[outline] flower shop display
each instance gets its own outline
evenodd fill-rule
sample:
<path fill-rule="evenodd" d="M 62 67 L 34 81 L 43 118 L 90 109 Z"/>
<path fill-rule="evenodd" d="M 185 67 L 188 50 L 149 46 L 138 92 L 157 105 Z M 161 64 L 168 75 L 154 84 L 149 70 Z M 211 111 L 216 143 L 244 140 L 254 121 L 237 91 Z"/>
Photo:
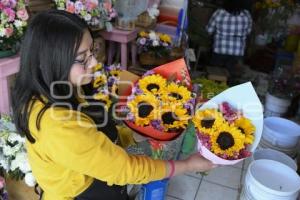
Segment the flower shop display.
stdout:
<path fill-rule="evenodd" d="M 287 27 L 287 23 L 288 18 L 292 15 L 296 7 L 294 0 L 258 0 L 255 5 L 255 10 L 257 18 L 254 19 L 257 29 L 259 35 L 257 36 L 256 41 L 259 45 L 263 45 L 269 42 L 273 38 L 277 39 L 281 36 L 286 34 Z"/>
<path fill-rule="evenodd" d="M 111 22 L 117 15 L 117 13 L 112 4 L 109 0 L 101 2 L 97 0 L 78 0 L 74 1 L 70 0 L 54 0 L 57 9 L 61 10 L 65 10 L 71 13 L 75 13 L 76 14 L 82 18 L 92 27 L 98 28 L 102 29 L 105 28 L 109 31 L 111 31 L 113 26 L 112 26 Z"/>
<path fill-rule="evenodd" d="M 251 83 L 249 82 L 228 89 L 213 98 L 209 101 L 203 104 L 200 108 L 196 110 L 193 121 L 197 129 L 198 143 L 198 150 L 204 157 L 212 161 L 213 163 L 223 165 L 233 165 L 250 156 L 251 154 L 256 148 L 261 138 L 263 123 L 263 112 L 262 106 Z"/>
<path fill-rule="evenodd" d="M 156 66 L 161 65 L 166 63 L 171 59 L 169 58 L 172 48 L 172 38 L 167 34 L 152 31 L 146 32 L 147 31 L 142 31 L 138 34 L 137 43 L 140 63 L 143 65 L 152 65 Z"/>
<path fill-rule="evenodd" d="M 10 117 L 8 116 L 2 116 L 0 120 L 0 167 L 10 179 L 20 180 L 24 179 L 26 184 L 31 187 L 35 186 L 35 179 L 32 175 L 25 148 L 25 138 L 21 137 L 17 132 L 15 127 Z"/>
<path fill-rule="evenodd" d="M 18 50 L 20 41 L 23 34 L 25 30 L 27 25 L 27 21 L 29 17 L 26 8 L 26 0 L 0 0 L 0 58 L 10 56 L 15 54 Z"/>

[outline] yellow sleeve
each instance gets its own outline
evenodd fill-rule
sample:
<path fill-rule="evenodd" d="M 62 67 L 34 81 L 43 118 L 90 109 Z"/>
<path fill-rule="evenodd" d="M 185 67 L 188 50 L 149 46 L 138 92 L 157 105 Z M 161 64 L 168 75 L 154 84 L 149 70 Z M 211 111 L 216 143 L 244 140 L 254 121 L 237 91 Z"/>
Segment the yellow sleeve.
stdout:
<path fill-rule="evenodd" d="M 155 180 L 164 179 L 166 172 L 166 165 L 164 161 L 158 160 L 154 160 L 145 156 L 139 156 L 129 155 L 120 147 L 114 144 L 104 133 L 97 131 L 92 120 L 83 114 L 75 111 L 71 111 L 71 117 L 67 120 L 57 120 L 46 111 L 41 122 L 41 128 L 46 135 L 46 140 L 45 148 L 49 155 L 52 161 L 66 168 L 92 177 L 106 182 L 110 185 L 114 184 L 118 185 L 146 183 Z M 55 114 L 64 116 L 66 111 L 56 111 Z M 80 115 L 80 120 L 76 117 Z"/>

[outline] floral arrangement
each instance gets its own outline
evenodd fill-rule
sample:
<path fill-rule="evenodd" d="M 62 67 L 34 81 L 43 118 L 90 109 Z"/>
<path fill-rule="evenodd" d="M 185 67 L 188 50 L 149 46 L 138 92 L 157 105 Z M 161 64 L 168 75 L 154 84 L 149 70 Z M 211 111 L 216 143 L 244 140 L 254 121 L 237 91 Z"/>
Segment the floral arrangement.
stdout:
<path fill-rule="evenodd" d="M 0 167 L 10 178 L 14 179 L 19 180 L 24 178 L 27 185 L 33 187 L 35 184 L 35 180 L 31 172 L 31 169 L 27 158 L 27 154 L 25 148 L 25 138 L 21 137 L 16 131 L 16 129 L 10 117 L 8 116 L 3 116 L 0 120 Z"/>
<path fill-rule="evenodd" d="M 160 57 L 162 57 L 169 56 L 172 48 L 172 41 L 171 37 L 167 34 L 160 33 L 152 31 L 148 32 L 142 31 L 138 34 L 137 42 L 138 48 L 140 53 L 145 52 L 151 52 L 155 54 L 155 56 Z"/>
<path fill-rule="evenodd" d="M 93 80 L 94 95 L 94 99 L 104 103 L 106 106 L 107 111 L 110 107 L 112 103 L 111 98 L 112 97 L 117 95 L 117 85 L 120 78 L 121 69 L 121 65 L 116 65 L 114 64 L 110 66 L 104 66 L 100 63 L 93 68 L 94 73 Z"/>
<path fill-rule="evenodd" d="M 27 25 L 27 21 L 29 17 L 26 8 L 26 0 L 0 0 L 0 50 L 17 50 L 16 47 L 16 43 L 20 42 L 22 36 L 24 32 Z"/>
<path fill-rule="evenodd" d="M 198 132 L 198 136 L 204 146 L 216 155 L 224 159 L 230 160 L 234 160 L 244 158 L 250 156 L 251 152 L 247 150 L 248 146 L 252 144 L 254 140 L 255 126 L 251 122 L 251 120 L 247 119 L 240 111 L 236 110 L 227 102 L 223 102 L 218 110 L 217 109 L 213 109 L 197 110 L 194 117 L 193 116 L 193 121 Z"/>
<path fill-rule="evenodd" d="M 192 94 L 184 84 L 179 81 L 169 81 L 160 75 L 156 74 L 152 71 L 148 71 L 136 84 L 131 94 L 127 99 L 127 104 L 128 110 L 127 119 L 137 125 L 142 127 L 147 126 L 151 126 L 155 129 L 164 132 L 178 132 L 185 129 L 190 118 L 190 108 L 194 101 Z"/>
<path fill-rule="evenodd" d="M 288 19 L 293 13 L 296 7 L 295 2 L 292 0 L 259 0 L 255 5 L 255 10 L 257 13 L 256 25 L 263 34 L 280 34 L 285 33 L 287 26 L 286 22 Z M 275 37 L 278 35 L 274 35 Z"/>
<path fill-rule="evenodd" d="M 90 25 L 96 27 L 104 28 L 105 27 L 111 32 L 112 28 L 111 20 L 117 16 L 117 12 L 116 11 L 113 7 L 111 2 L 100 2 L 100 4 L 98 0 L 78 0 L 74 1 L 70 0 L 54 0 L 54 1 L 58 10 L 65 10 L 71 13 L 74 13 L 78 15 L 82 18 Z"/>

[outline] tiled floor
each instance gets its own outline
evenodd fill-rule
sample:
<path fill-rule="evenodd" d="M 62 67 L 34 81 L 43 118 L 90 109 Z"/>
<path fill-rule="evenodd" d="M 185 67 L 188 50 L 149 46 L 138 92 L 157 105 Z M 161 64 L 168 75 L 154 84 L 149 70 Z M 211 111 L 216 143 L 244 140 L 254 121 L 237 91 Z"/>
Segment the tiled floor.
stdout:
<path fill-rule="evenodd" d="M 169 183 L 166 200 L 238 200 L 239 198 L 243 183 L 245 174 L 250 161 L 248 158 L 247 160 L 236 165 L 232 166 L 223 166 L 215 169 L 209 172 L 207 176 L 203 176 L 195 173 L 189 173 L 179 176 L 172 178 Z"/>

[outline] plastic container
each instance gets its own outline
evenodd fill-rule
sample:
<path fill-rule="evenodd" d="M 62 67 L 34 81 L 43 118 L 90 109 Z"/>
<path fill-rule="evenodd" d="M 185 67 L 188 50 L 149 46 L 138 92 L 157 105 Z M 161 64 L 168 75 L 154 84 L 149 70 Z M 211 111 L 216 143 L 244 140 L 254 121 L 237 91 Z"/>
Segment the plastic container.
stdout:
<path fill-rule="evenodd" d="M 252 162 L 249 167 L 245 178 L 245 182 L 243 192 L 240 199 L 263 200 L 296 200 L 298 196 L 300 188 L 300 178 L 296 172 L 289 167 L 279 162 L 271 160 L 257 160 Z"/>
<path fill-rule="evenodd" d="M 297 148 L 285 148 L 277 147 L 275 146 L 263 139 L 262 138 L 259 145 L 260 149 L 272 149 L 283 153 L 287 155 L 293 159 L 296 157 L 297 153 Z"/>
<path fill-rule="evenodd" d="M 279 151 L 274 150 L 270 149 L 257 149 L 253 154 L 252 156 L 252 160 L 259 160 L 264 159 L 273 160 L 279 162 L 288 166 L 295 171 L 297 171 L 297 165 L 295 161 L 285 154 Z"/>
<path fill-rule="evenodd" d="M 263 135 L 263 139 L 270 143 L 274 146 L 283 148 L 287 148 L 291 149 L 296 148 L 297 145 L 300 137 L 300 126 L 294 122 L 291 121 L 283 118 L 275 117 L 269 117 L 264 119 Z"/>
<path fill-rule="evenodd" d="M 268 93 L 267 93 L 266 97 L 265 110 L 265 117 L 276 116 L 280 116 L 284 114 L 288 109 L 289 105 L 290 107 L 291 102 L 290 100 L 278 98 Z"/>
<path fill-rule="evenodd" d="M 147 184 L 143 185 L 139 194 L 137 200 L 164 200 L 166 195 L 167 188 L 168 182 L 169 179 L 163 179 L 165 180 L 154 181 Z"/>

